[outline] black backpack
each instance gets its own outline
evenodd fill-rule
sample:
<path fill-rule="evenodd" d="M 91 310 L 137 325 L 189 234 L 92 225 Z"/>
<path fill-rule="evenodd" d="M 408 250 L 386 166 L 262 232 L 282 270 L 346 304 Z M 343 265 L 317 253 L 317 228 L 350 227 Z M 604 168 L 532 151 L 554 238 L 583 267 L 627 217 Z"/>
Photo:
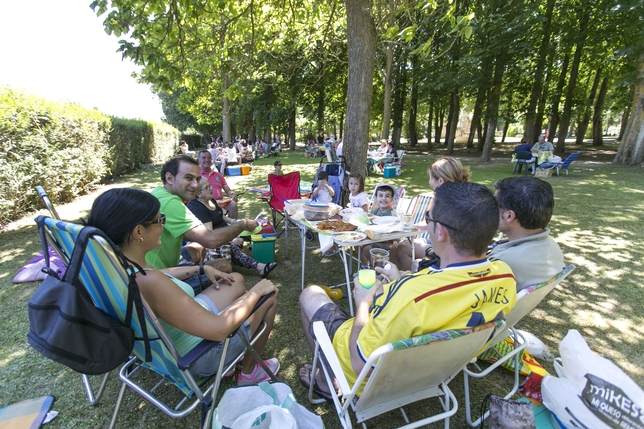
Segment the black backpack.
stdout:
<path fill-rule="evenodd" d="M 140 292 L 128 260 L 103 232 L 93 227 L 84 227 L 77 238 L 71 258 L 63 279 L 59 279 L 49 267 L 44 221 L 45 216 L 39 216 L 36 220 L 45 252 L 45 271 L 47 276 L 28 303 L 28 311 L 30 323 L 30 331 L 27 336 L 29 344 L 40 353 L 81 373 L 91 375 L 103 374 L 112 370 L 125 361 L 132 351 L 135 339 L 130 324 L 133 309 L 135 305 L 144 336 L 146 361 L 152 360 Z M 125 325 L 96 307 L 93 303 L 88 293 L 79 280 L 79 275 L 89 238 L 100 236 L 111 246 L 129 277 L 128 294 Z"/>

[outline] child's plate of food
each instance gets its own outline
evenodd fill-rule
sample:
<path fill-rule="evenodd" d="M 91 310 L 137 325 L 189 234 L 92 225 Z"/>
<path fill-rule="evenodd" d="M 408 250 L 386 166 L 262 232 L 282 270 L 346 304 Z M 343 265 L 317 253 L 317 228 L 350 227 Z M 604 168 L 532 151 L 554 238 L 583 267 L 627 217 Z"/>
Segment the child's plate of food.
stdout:
<path fill-rule="evenodd" d="M 385 216 L 381 217 L 376 217 L 370 221 L 375 225 L 393 225 L 400 222 L 400 219 L 396 217 L 392 216 Z"/>
<path fill-rule="evenodd" d="M 356 243 L 366 238 L 366 234 L 359 232 L 354 232 L 345 232 L 334 236 L 335 239 L 345 243 L 352 244 Z"/>

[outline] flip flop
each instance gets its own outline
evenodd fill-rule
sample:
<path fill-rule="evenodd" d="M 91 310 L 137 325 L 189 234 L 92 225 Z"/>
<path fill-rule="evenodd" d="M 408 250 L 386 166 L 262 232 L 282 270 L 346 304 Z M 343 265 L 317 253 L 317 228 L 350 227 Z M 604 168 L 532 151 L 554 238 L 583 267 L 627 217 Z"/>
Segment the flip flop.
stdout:
<path fill-rule="evenodd" d="M 323 253 L 321 254 L 325 257 L 330 257 L 335 255 L 339 253 L 340 251 L 340 249 L 336 247 L 335 250 L 329 253 Z"/>
<path fill-rule="evenodd" d="M 261 275 L 261 278 L 267 278 L 267 277 L 272 270 L 277 266 L 277 263 L 275 262 L 271 262 L 273 263 L 266 264 Z"/>
<path fill-rule="evenodd" d="M 332 394 L 329 392 L 322 391 L 319 387 L 316 380 L 314 380 L 313 389 L 313 393 L 324 399 L 330 404 L 334 404 Z M 300 377 L 300 381 L 303 386 L 307 389 L 307 392 L 310 388 L 310 384 L 307 378 L 307 381 L 306 381 Z"/>

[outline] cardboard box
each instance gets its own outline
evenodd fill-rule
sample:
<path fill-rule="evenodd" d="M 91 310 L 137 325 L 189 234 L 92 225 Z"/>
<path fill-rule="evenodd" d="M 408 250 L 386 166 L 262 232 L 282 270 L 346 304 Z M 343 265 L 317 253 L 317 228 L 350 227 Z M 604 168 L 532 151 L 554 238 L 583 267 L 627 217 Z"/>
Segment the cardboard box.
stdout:
<path fill-rule="evenodd" d="M 391 178 L 396 177 L 396 168 L 397 170 L 396 164 L 385 164 L 384 169 L 384 178 Z"/>

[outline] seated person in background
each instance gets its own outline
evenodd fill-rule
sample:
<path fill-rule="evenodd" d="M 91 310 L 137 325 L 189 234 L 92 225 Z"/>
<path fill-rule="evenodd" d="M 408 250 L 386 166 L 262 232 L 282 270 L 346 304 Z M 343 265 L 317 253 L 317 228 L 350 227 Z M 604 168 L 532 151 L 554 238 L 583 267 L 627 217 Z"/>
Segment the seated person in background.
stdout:
<path fill-rule="evenodd" d="M 392 206 L 395 191 L 390 185 L 381 185 L 376 189 L 375 196 L 374 207 L 371 211 L 371 214 L 379 217 L 390 216 L 397 216 Z M 360 257 L 362 267 L 369 267 L 370 251 L 373 248 L 379 248 L 389 250 L 393 242 L 377 242 L 379 243 L 368 244 L 361 246 Z"/>
<path fill-rule="evenodd" d="M 546 181 L 527 176 L 504 178 L 495 183 L 496 195 L 500 208 L 500 219 L 499 230 L 507 236 L 508 241 L 498 245 L 489 253 L 488 258 L 502 260 L 510 266 L 516 278 L 518 292 L 529 285 L 543 282 L 553 277 L 565 267 L 562 251 L 558 245 L 549 235 L 550 231 L 547 226 L 552 216 L 554 207 L 554 199 L 552 186 Z"/>
<path fill-rule="evenodd" d="M 226 210 L 228 211 L 228 216 L 233 219 L 236 219 L 238 215 L 237 195 L 231 189 L 227 184 L 223 174 L 211 169 L 212 161 L 210 154 L 206 149 L 199 152 L 198 159 L 201 176 L 205 178 L 212 186 L 213 199 L 222 200 L 224 193 L 231 199 L 227 204 Z"/>
<path fill-rule="evenodd" d="M 388 151 L 388 147 L 387 140 L 383 139 L 381 139 L 380 142 L 380 147 L 377 148 L 377 152 L 380 156 L 384 156 L 387 152 Z"/>
<path fill-rule="evenodd" d="M 516 147 L 516 151 L 523 151 L 530 152 L 532 149 L 532 144 L 531 146 L 528 142 L 528 139 L 525 137 L 523 137 L 520 142 L 522 143 Z"/>
<path fill-rule="evenodd" d="M 206 179 L 202 178 L 199 183 L 197 198 L 189 201 L 187 206 L 190 210 L 204 225 L 207 229 L 212 230 L 228 226 L 234 221 L 225 216 L 222 209 L 213 198 L 212 187 Z M 243 240 L 236 238 L 230 242 L 230 251 L 231 261 L 233 265 L 256 270 L 262 278 L 266 278 L 271 271 L 277 266 L 276 262 L 268 264 L 260 263 L 244 253 L 241 248 L 240 243 L 243 247 Z"/>
<path fill-rule="evenodd" d="M 469 167 L 464 167 L 458 159 L 450 157 L 444 157 L 438 159 L 428 167 L 429 183 L 434 191 L 443 184 L 447 182 L 468 182 L 471 176 Z M 390 260 L 401 270 L 412 270 L 412 251 L 411 244 L 406 240 L 392 244 L 390 255 Z M 420 259 L 425 256 L 426 252 L 431 249 L 431 244 L 421 238 L 414 240 L 414 255 Z M 420 224 L 416 226 L 422 227 L 424 225 Z"/>
<path fill-rule="evenodd" d="M 194 156 L 195 152 L 194 151 L 190 151 L 189 148 L 188 144 L 184 141 L 182 141 L 180 145 L 180 150 L 183 155 L 192 156 Z"/>
<path fill-rule="evenodd" d="M 275 161 L 274 164 L 274 169 L 272 173 L 273 174 L 279 176 L 285 175 L 284 174 L 284 172 L 282 170 L 282 165 L 281 161 Z"/>
<path fill-rule="evenodd" d="M 342 156 L 343 156 L 343 139 L 339 139 L 337 144 L 336 147 L 336 154 L 338 158 Z"/>
<path fill-rule="evenodd" d="M 184 202 L 195 198 L 198 188 L 198 182 L 201 176 L 199 166 L 195 159 L 185 156 L 177 156 L 166 162 L 162 168 L 161 175 L 163 186 L 156 187 L 151 193 L 162 204 L 160 209 L 166 216 L 166 220 L 161 236 L 161 245 L 148 252 L 146 258 L 148 263 L 158 269 L 173 267 L 179 264 L 182 253 L 182 241 L 197 243 L 201 249 L 208 248 L 217 248 L 230 242 L 244 230 L 253 231 L 258 225 L 256 221 L 246 219 L 216 231 L 209 230 L 189 211 Z M 202 288 L 209 284 L 209 279 L 202 274 L 185 280 L 195 288 Z M 197 258 L 191 253 L 186 253 L 186 259 L 190 258 L 191 262 L 196 264 L 201 262 L 201 256 Z M 232 268 L 226 260 L 224 266 L 216 265 L 222 271 L 230 272 Z M 209 158 L 209 153 L 205 152 Z"/>
<path fill-rule="evenodd" d="M 242 150 L 240 159 L 241 163 L 250 163 L 254 161 L 254 156 L 251 148 L 250 148 L 245 140 L 241 140 Z"/>
<path fill-rule="evenodd" d="M 387 144 L 387 150 L 386 154 L 391 156 L 395 159 L 393 160 L 397 160 L 397 152 L 392 141 L 389 141 Z"/>
<path fill-rule="evenodd" d="M 227 274 L 219 272 L 210 267 L 202 267 L 214 283 L 196 296 L 190 286 L 179 279 L 196 274 L 201 270 L 198 266 L 177 267 L 166 272 L 156 270 L 146 259 L 146 254 L 160 245 L 162 232 L 167 218 L 161 211 L 159 200 L 149 193 L 138 189 L 117 188 L 106 191 L 95 200 L 86 224 L 102 230 L 119 246 L 125 256 L 137 265 L 136 280 L 142 295 L 156 315 L 180 355 L 184 355 L 204 339 L 222 342 L 204 355 L 190 368 L 190 372 L 197 377 L 210 376 L 216 372 L 223 350 L 223 341 L 234 330 L 239 328 L 250 338 L 263 320 L 267 325 L 267 329 L 255 343 L 254 349 L 261 354 L 271 331 L 276 311 L 276 296 L 272 296 L 249 318 L 250 312 L 261 296 L 278 290 L 269 280 L 262 280 L 246 292 L 243 277 L 237 273 Z M 244 358 L 242 371 L 238 378 L 238 385 L 253 384 L 270 378 L 248 352 Z M 245 347 L 237 334 L 230 341 L 224 363 L 229 364 Z M 280 370 L 279 362 L 274 358 L 264 362 L 275 374 Z"/>
<path fill-rule="evenodd" d="M 311 331 L 313 321 L 324 322 L 349 385 L 353 385 L 371 353 L 379 347 L 390 342 L 439 331 L 477 326 L 505 316 L 514 306 L 516 299 L 516 286 L 512 272 L 505 262 L 487 260 L 484 254 L 498 227 L 499 217 L 498 204 L 491 191 L 482 185 L 465 182 L 446 183 L 436 190 L 433 206 L 427 212 L 427 228 L 436 252 L 440 257 L 440 266 L 432 266 L 414 274 L 401 276 L 397 268 L 392 265 L 390 269 L 376 268 L 377 272 L 385 275 L 391 282 L 383 285 L 379 280 L 371 289 L 362 288 L 356 277 L 354 285 L 356 311 L 354 319 L 333 302 L 319 286 L 311 286 L 305 289 L 300 296 L 302 323 L 311 351 L 315 349 Z M 331 396 L 337 392 L 327 392 L 322 373 L 318 371 L 313 380 L 317 392 Z M 311 366 L 305 365 L 300 371 L 301 382 L 307 387 L 311 379 Z"/>
<path fill-rule="evenodd" d="M 234 147 L 233 143 L 229 143 L 224 145 L 222 152 L 220 154 L 221 166 L 220 170 L 222 174 L 225 173 L 228 164 L 234 164 L 239 162 L 238 154 Z"/>
<path fill-rule="evenodd" d="M 333 189 L 328 183 L 328 174 L 324 171 L 320 171 L 318 174 L 318 185 L 311 194 L 311 199 L 321 203 L 330 203 L 335 195 L 335 191 Z"/>
<path fill-rule="evenodd" d="M 531 150 L 534 154 L 535 153 L 546 151 L 554 151 L 554 147 L 553 147 L 552 143 L 545 140 L 545 134 L 540 134 L 538 138 L 538 142 L 537 142 L 532 146 Z"/>

